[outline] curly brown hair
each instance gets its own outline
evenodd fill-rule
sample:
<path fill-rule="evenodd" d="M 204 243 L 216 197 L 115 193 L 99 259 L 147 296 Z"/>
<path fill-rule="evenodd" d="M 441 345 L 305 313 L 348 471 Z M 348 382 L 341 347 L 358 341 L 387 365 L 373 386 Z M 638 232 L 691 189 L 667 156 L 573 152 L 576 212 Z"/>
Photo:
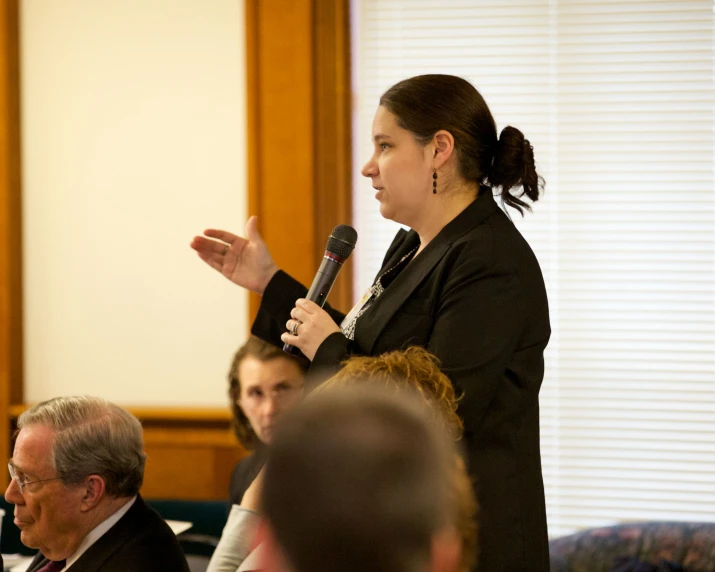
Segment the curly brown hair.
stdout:
<path fill-rule="evenodd" d="M 456 411 L 459 399 L 449 378 L 441 370 L 438 358 L 423 348 L 414 346 L 403 350 L 389 352 L 376 357 L 354 357 L 344 361 L 342 369 L 315 390 L 320 391 L 336 387 L 351 386 L 367 382 L 389 388 L 416 390 L 434 409 L 437 414 L 437 420 L 457 441 L 461 438 L 463 431 L 463 423 Z"/>
<path fill-rule="evenodd" d="M 253 451 L 260 444 L 260 440 L 255 433 L 248 419 L 237 402 L 240 396 L 241 388 L 238 372 L 241 363 L 248 355 L 262 362 L 266 362 L 275 359 L 285 359 L 294 363 L 298 366 L 304 375 L 307 371 L 307 365 L 304 361 L 284 352 L 279 348 L 252 335 L 238 350 L 235 354 L 228 374 L 230 405 L 233 416 L 231 427 L 240 443 L 246 450 Z"/>

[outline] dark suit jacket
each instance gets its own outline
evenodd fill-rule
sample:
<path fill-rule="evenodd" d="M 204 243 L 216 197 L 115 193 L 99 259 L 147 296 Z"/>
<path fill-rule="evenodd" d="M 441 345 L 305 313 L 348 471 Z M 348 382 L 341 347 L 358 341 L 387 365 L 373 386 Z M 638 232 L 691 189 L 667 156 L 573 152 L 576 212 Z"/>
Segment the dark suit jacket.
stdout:
<path fill-rule="evenodd" d="M 532 250 L 489 193 L 484 193 L 452 221 L 404 269 L 357 322 L 354 343 L 339 333 L 333 334 L 319 347 L 310 369 L 334 368 L 349 355 L 374 355 L 414 345 L 424 346 L 441 360 L 443 371 L 450 377 L 458 394 L 464 393 L 458 408 L 465 425 L 465 446 L 479 504 L 479 569 L 488 572 L 548 571 L 549 567 L 545 504 L 540 459 L 538 394 L 544 373 L 543 352 L 550 336 L 547 298 L 542 274 Z M 280 271 L 266 288 L 252 333 L 277 345 L 296 299 L 305 295 L 307 289 Z M 399 231 L 388 251 L 381 272 L 393 266 L 420 241 L 415 231 Z M 339 324 L 342 314 L 326 308 Z"/>
<path fill-rule="evenodd" d="M 89 548 L 70 568 L 70 572 L 190 572 L 181 548 L 174 534 L 158 513 L 146 505 L 140 495 L 124 516 Z M 29 567 L 28 572 L 36 572 L 49 561 L 39 552 Z"/>

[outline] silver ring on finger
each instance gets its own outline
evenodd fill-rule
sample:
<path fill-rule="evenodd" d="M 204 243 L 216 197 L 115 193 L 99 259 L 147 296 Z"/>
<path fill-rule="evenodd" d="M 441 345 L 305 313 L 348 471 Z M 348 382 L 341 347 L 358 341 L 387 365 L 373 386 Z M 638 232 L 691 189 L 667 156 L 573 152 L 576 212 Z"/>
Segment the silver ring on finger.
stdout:
<path fill-rule="evenodd" d="M 301 324 L 301 322 L 297 321 L 296 320 L 291 328 L 290 332 L 292 336 L 297 336 L 298 334 L 298 328 Z"/>

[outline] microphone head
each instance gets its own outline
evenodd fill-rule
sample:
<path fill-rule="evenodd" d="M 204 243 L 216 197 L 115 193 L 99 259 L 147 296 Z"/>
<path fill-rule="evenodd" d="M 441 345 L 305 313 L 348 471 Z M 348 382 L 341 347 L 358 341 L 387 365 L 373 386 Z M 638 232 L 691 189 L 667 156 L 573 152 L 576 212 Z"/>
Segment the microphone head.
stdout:
<path fill-rule="evenodd" d="M 334 228 L 328 240 L 326 248 L 326 252 L 338 257 L 344 261 L 350 256 L 357 242 L 357 233 L 355 229 L 349 225 L 341 224 Z"/>

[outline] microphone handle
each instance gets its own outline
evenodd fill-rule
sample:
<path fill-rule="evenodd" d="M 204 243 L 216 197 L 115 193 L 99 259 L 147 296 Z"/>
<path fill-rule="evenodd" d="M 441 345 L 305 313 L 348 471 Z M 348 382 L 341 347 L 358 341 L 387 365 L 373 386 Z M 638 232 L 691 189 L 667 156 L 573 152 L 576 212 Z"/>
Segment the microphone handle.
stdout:
<path fill-rule="evenodd" d="M 307 299 L 316 303 L 322 308 L 325 305 L 327 297 L 333 285 L 342 266 L 342 263 L 326 254 L 321 263 L 320 267 L 306 296 Z M 294 346 L 284 342 L 283 351 L 296 356 L 300 354 L 300 350 Z"/>

